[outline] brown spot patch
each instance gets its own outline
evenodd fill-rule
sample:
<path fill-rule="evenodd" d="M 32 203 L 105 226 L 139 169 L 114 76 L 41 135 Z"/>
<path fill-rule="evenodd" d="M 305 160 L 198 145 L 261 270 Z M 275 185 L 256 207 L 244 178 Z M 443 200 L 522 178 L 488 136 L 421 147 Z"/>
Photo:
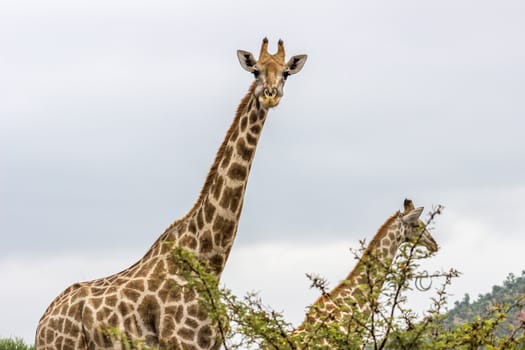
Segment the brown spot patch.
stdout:
<path fill-rule="evenodd" d="M 166 342 L 168 338 L 172 338 L 174 330 L 175 330 L 176 326 L 175 321 L 172 315 L 165 315 L 162 322 L 162 326 L 160 336 L 160 341 L 161 349 L 179 349 L 179 347 L 167 347 L 165 342 Z"/>
<path fill-rule="evenodd" d="M 195 290 L 191 289 L 186 289 L 184 292 L 183 299 L 184 297 L 184 303 L 186 303 L 186 304 L 196 299 L 196 294 Z"/>
<path fill-rule="evenodd" d="M 393 256 L 395 255 L 397 250 L 397 246 L 396 245 L 392 245 L 391 247 L 390 245 L 390 255 Z"/>
<path fill-rule="evenodd" d="M 254 110 L 253 109 L 250 113 L 249 118 L 250 123 L 253 124 L 257 122 L 258 116 L 256 111 Z"/>
<path fill-rule="evenodd" d="M 206 232 L 204 232 L 200 238 L 200 252 L 203 253 L 210 253 L 213 247 L 213 243 L 211 233 L 208 229 Z"/>
<path fill-rule="evenodd" d="M 215 245 L 224 246 L 228 244 L 233 237 L 235 229 L 235 222 L 221 217 L 217 216 L 213 224 L 212 228 L 215 233 Z"/>
<path fill-rule="evenodd" d="M 70 307 L 66 304 L 63 304 L 60 309 L 60 312 L 58 313 L 63 314 L 67 314 L 67 312 L 69 308 Z"/>
<path fill-rule="evenodd" d="M 170 316 L 175 314 L 178 306 L 174 305 L 170 305 L 172 306 L 166 306 L 164 310 L 164 315 L 170 315 Z"/>
<path fill-rule="evenodd" d="M 51 344 L 54 342 L 55 334 L 56 333 L 52 330 L 51 329 L 47 330 L 45 338 L 47 340 L 44 342 Z"/>
<path fill-rule="evenodd" d="M 75 319 L 80 319 L 81 311 L 83 307 L 84 303 L 84 301 L 77 301 L 75 304 L 71 305 L 71 306 L 68 311 L 68 316 Z"/>
<path fill-rule="evenodd" d="M 193 340 L 195 335 L 195 331 L 189 328 L 184 327 L 184 328 L 179 329 L 177 333 L 180 336 L 184 339 L 189 340 Z"/>
<path fill-rule="evenodd" d="M 215 186 L 213 190 L 213 195 L 216 200 L 218 200 L 220 196 L 222 189 L 222 185 L 223 187 L 224 180 L 222 176 L 218 176 L 216 180 Z"/>
<path fill-rule="evenodd" d="M 232 163 L 229 169 L 227 174 L 230 179 L 234 180 L 243 181 L 247 178 L 248 174 L 248 172 L 247 167 L 238 163 Z"/>
<path fill-rule="evenodd" d="M 126 288 L 131 289 L 137 290 L 141 292 L 144 290 L 144 280 L 142 279 L 133 279 L 126 283 Z M 151 264 L 147 264 L 150 265 L 151 268 Z"/>
<path fill-rule="evenodd" d="M 108 315 L 112 313 L 115 309 L 115 307 L 111 307 L 111 308 L 107 306 L 104 306 L 100 311 L 95 314 L 95 315 L 99 317 L 99 319 L 104 319 L 105 316 L 103 315 Z"/>
<path fill-rule="evenodd" d="M 55 344 L 54 344 L 56 347 L 61 349 L 63 344 L 62 344 L 64 340 L 64 338 L 61 334 L 55 341 Z"/>
<path fill-rule="evenodd" d="M 139 271 L 134 275 L 139 276 L 144 276 L 148 274 L 151 270 L 154 263 L 154 261 L 150 260 L 149 260 L 141 264 Z"/>
<path fill-rule="evenodd" d="M 158 259 L 156 264 L 151 274 L 151 276 L 159 277 L 161 278 L 165 276 L 167 269 L 167 267 L 165 261 L 161 259 Z M 141 291 L 145 290 L 145 285 L 144 280 L 140 280 L 142 288 L 139 290 Z"/>
<path fill-rule="evenodd" d="M 91 292 L 92 296 L 100 296 L 104 294 L 105 289 L 101 287 L 93 287 L 92 289 L 91 287 Z"/>
<path fill-rule="evenodd" d="M 201 230 L 204 226 L 204 221 L 203 217 L 202 208 L 198 210 L 196 218 L 197 225 L 199 230 Z"/>
<path fill-rule="evenodd" d="M 229 208 L 233 213 L 236 213 L 239 207 L 239 205 L 242 199 L 243 192 L 244 186 L 239 186 L 235 188 L 225 187 L 220 201 L 219 203 L 221 207 L 225 208 Z"/>
<path fill-rule="evenodd" d="M 122 301 L 118 304 L 117 308 L 120 314 L 122 315 L 126 315 L 131 312 L 133 311 L 133 305 L 130 303 L 123 301 Z"/>
<path fill-rule="evenodd" d="M 206 319 L 208 317 L 206 312 L 203 307 L 198 304 L 191 304 L 187 309 L 188 315 L 196 318 L 202 321 Z"/>
<path fill-rule="evenodd" d="M 240 138 L 236 144 L 236 150 L 243 160 L 248 161 L 251 159 L 254 152 L 255 148 L 249 147 L 246 144 L 246 143 L 243 138 Z"/>
<path fill-rule="evenodd" d="M 60 318 L 60 320 L 58 320 L 58 322 L 52 327 L 58 330 L 64 331 L 64 323 L 65 319 L 64 318 Z"/>
<path fill-rule="evenodd" d="M 93 304 L 94 309 L 98 309 L 102 303 L 103 302 L 103 298 L 101 297 L 95 297 L 97 298 L 92 298 L 91 301 L 92 306 Z"/>
<path fill-rule="evenodd" d="M 395 234 L 392 232 L 391 231 L 388 235 L 389 239 L 393 241 L 395 241 Z"/>
<path fill-rule="evenodd" d="M 123 296 L 128 300 L 134 300 L 132 301 L 139 300 L 137 299 L 141 296 L 141 292 L 137 291 L 137 290 L 125 288 L 122 291 Z"/>
<path fill-rule="evenodd" d="M 190 248 L 192 250 L 196 249 L 198 244 L 196 238 L 193 236 L 189 235 L 185 234 L 187 235 L 184 235 L 180 242 L 181 246 Z"/>
<path fill-rule="evenodd" d="M 250 132 L 256 135 L 259 135 L 262 129 L 261 126 L 257 125 L 253 125 L 250 129 Z"/>
<path fill-rule="evenodd" d="M 248 121 L 246 116 L 245 116 L 241 118 L 240 123 L 240 127 L 242 132 L 244 132 L 246 130 Z"/>
<path fill-rule="evenodd" d="M 215 212 L 216 208 L 207 200 L 206 201 L 204 207 L 205 218 L 208 223 L 212 222 L 213 216 Z"/>
<path fill-rule="evenodd" d="M 188 226 L 188 231 L 193 234 L 195 234 L 195 233 L 197 229 L 196 223 L 192 220 L 191 220 Z"/>
<path fill-rule="evenodd" d="M 74 349 L 76 348 L 74 339 L 69 338 L 65 338 L 63 344 L 63 349 Z"/>
<path fill-rule="evenodd" d="M 156 297 L 151 295 L 149 295 L 144 298 L 142 302 L 138 308 L 138 312 L 146 328 L 153 333 L 156 333 L 158 329 L 160 318 L 160 307 L 158 301 Z"/>
<path fill-rule="evenodd" d="M 178 305 L 175 314 L 175 319 L 177 323 L 180 323 L 184 315 L 184 307 L 182 305 Z"/>
<path fill-rule="evenodd" d="M 158 294 L 161 300 L 166 303 L 169 301 L 171 302 L 175 301 L 180 300 L 181 296 L 181 287 L 177 285 L 174 283 L 170 283 L 166 281 L 167 282 L 164 282 L 162 287 L 159 291 Z"/>
<path fill-rule="evenodd" d="M 63 330 L 64 328 L 64 334 L 71 334 L 74 328 L 74 323 L 69 319 L 65 319 L 64 325 Z"/>
<path fill-rule="evenodd" d="M 224 258 L 220 255 L 216 254 L 210 258 L 210 265 L 214 270 L 218 272 L 222 271 L 224 263 Z"/>
<path fill-rule="evenodd" d="M 108 295 L 110 296 L 106 296 L 105 299 L 104 303 L 108 306 L 113 307 L 115 306 L 117 302 L 117 298 L 116 295 Z"/>
<path fill-rule="evenodd" d="M 248 144 L 254 146 L 258 143 L 257 142 L 258 138 L 254 136 L 253 136 L 250 134 L 246 134 L 246 139 Z"/>
<path fill-rule="evenodd" d="M 194 329 L 198 327 L 199 323 L 195 320 L 191 318 L 186 318 L 185 324 L 189 327 Z"/>
<path fill-rule="evenodd" d="M 94 322 L 94 318 L 93 311 L 89 308 L 87 307 L 83 309 L 82 316 L 82 322 L 83 326 L 87 329 L 91 329 L 92 326 Z"/>
<path fill-rule="evenodd" d="M 209 348 L 211 344 L 212 340 L 212 337 L 213 333 L 211 329 L 208 325 L 204 325 L 199 331 L 197 335 L 197 341 L 198 345 L 202 348 Z"/>

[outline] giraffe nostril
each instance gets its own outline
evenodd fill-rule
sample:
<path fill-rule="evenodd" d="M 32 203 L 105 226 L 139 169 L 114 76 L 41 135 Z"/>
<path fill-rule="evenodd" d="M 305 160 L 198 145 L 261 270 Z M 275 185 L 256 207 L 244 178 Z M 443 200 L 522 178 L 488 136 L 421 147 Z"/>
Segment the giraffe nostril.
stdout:
<path fill-rule="evenodd" d="M 272 98 L 277 96 L 277 88 L 265 88 L 263 92 L 266 98 L 267 97 L 272 97 Z"/>

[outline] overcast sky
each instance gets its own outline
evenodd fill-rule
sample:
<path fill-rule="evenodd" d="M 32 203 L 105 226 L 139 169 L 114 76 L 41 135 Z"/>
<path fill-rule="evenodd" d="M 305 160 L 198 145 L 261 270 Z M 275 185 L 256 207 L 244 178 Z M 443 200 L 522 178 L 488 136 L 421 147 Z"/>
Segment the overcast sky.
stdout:
<path fill-rule="evenodd" d="M 442 250 L 426 264 L 430 270 L 458 268 L 464 275 L 453 284 L 451 300 L 461 299 L 465 292 L 477 296 L 503 280 L 508 273 L 524 271 L 525 227 L 525 45 L 525 3 L 521 1 L 276 1 L 65 1 L 7 0 L 0 3 L 0 271 L 0 337 L 20 336 L 32 343 L 39 318 L 53 298 L 73 282 L 101 277 L 120 271 L 139 259 L 163 230 L 193 205 L 219 144 L 252 77 L 240 67 L 235 54 L 238 48 L 258 53 L 262 37 L 268 36 L 273 51 L 279 38 L 284 39 L 288 55 L 308 53 L 308 60 L 302 72 L 288 79 L 281 105 L 270 111 L 251 174 L 239 230 L 222 282 L 240 294 L 258 289 L 265 302 L 282 311 L 296 325 L 302 320 L 304 308 L 316 298 L 303 273 L 318 272 L 336 284 L 356 263 L 347 250 L 362 238 L 371 238 L 381 224 L 400 207 L 405 196 L 429 210 L 438 203 L 447 207 L 435 225 L 434 235 Z"/>

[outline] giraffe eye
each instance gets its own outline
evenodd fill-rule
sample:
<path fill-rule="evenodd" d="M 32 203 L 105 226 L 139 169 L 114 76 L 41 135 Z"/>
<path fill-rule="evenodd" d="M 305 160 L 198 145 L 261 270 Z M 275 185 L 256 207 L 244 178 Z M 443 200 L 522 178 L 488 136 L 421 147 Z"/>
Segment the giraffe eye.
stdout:
<path fill-rule="evenodd" d="M 419 223 L 414 223 L 412 226 L 413 229 L 417 230 L 422 228 L 422 225 Z"/>
<path fill-rule="evenodd" d="M 285 71 L 281 74 L 283 75 L 283 78 L 285 81 L 290 74 L 289 71 Z"/>
<path fill-rule="evenodd" d="M 258 77 L 259 77 L 260 73 L 258 70 L 254 69 L 253 74 L 256 80 Z"/>

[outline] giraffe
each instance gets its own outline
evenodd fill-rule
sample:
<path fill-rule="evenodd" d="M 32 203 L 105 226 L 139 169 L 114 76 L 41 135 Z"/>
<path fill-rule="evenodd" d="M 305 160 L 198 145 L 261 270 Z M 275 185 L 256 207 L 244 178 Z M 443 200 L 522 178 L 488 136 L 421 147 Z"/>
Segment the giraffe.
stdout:
<path fill-rule="evenodd" d="M 128 339 L 138 340 L 132 347 L 141 348 L 141 344 L 168 349 L 188 349 L 199 350 L 220 348 L 221 337 L 216 323 L 211 320 L 206 311 L 199 303 L 198 291 L 186 288 L 174 288 L 175 285 L 185 285 L 188 281 L 181 277 L 180 268 L 172 257 L 173 247 L 180 247 L 192 252 L 209 267 L 218 280 L 223 270 L 237 232 L 247 182 L 254 155 L 269 109 L 278 105 L 283 95 L 283 87 L 288 76 L 298 73 L 307 60 L 307 55 L 295 55 L 286 63 L 283 40 L 279 40 L 277 54 L 268 53 L 268 38 L 263 38 L 258 61 L 249 51 L 237 50 L 237 56 L 242 68 L 253 74 L 255 79 L 239 105 L 232 123 L 216 155 L 196 202 L 186 214 L 174 222 L 163 232 L 140 260 L 122 272 L 100 279 L 71 285 L 52 302 L 41 318 L 36 333 L 36 349 L 126 349 L 132 345 L 107 334 L 109 330 L 117 330 Z"/>
<path fill-rule="evenodd" d="M 334 289 L 318 298 L 316 302 L 310 306 L 305 319 L 301 325 L 294 330 L 293 335 L 305 335 L 307 330 L 313 332 L 320 327 L 345 321 L 351 321 L 354 312 L 361 313 L 359 320 L 365 320 L 369 318 L 373 307 L 372 303 L 379 297 L 379 293 L 385 281 L 386 271 L 392 262 L 400 246 L 410 241 L 425 247 L 431 254 L 439 249 L 437 244 L 423 222 L 419 219 L 424 207 L 415 208 L 412 200 L 406 199 L 404 203 L 404 212 L 398 211 L 389 218 L 379 229 L 365 250 L 362 256 L 352 271 Z M 326 339 L 320 339 L 322 344 L 327 345 Z M 352 328 L 348 327 L 342 332 L 350 332 Z"/>

